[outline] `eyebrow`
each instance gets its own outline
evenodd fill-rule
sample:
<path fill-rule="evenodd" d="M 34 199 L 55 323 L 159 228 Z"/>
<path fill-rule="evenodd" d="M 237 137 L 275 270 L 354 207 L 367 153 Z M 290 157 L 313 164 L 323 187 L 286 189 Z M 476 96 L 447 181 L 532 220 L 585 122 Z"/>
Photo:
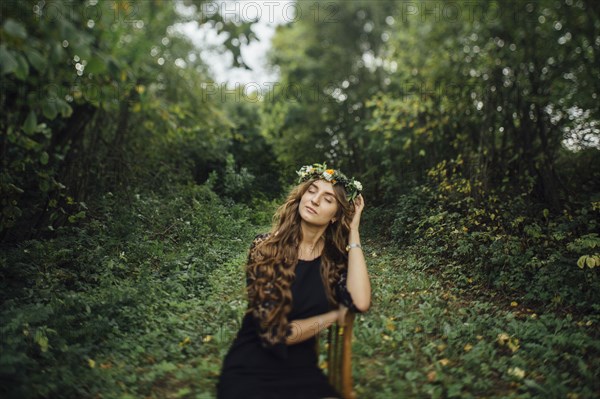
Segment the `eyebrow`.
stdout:
<path fill-rule="evenodd" d="M 329 191 L 325 191 L 325 193 L 331 195 L 331 196 L 335 196 L 333 192 Z M 310 187 L 314 187 L 313 186 L 318 189 L 319 189 L 317 185 L 314 183 L 313 182 L 310 186 Z"/>

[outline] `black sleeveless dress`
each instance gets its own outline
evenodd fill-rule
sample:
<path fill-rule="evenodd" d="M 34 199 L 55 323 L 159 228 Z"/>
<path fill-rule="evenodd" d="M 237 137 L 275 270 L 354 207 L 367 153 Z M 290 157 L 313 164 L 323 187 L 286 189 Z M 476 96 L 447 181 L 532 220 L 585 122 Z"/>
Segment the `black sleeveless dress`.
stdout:
<path fill-rule="evenodd" d="M 217 399 L 307 399 L 342 398 L 341 394 L 330 385 L 326 376 L 318 365 L 318 357 L 315 350 L 316 340 L 314 336 L 300 343 L 291 345 L 280 344 L 273 346 L 262 347 L 258 332 L 258 323 L 251 314 L 245 314 L 241 327 L 224 359 L 217 387 Z M 292 296 L 292 309 L 288 317 L 290 322 L 296 319 L 302 319 L 325 313 L 333 309 L 328 302 L 320 274 L 321 256 L 311 261 L 299 260 L 295 270 L 296 276 L 291 286 Z M 338 300 L 354 312 L 360 313 L 353 303 L 350 295 L 346 288 L 346 274 L 344 273 L 334 290 Z M 255 240 L 266 237 L 263 235 L 256 236 Z"/>

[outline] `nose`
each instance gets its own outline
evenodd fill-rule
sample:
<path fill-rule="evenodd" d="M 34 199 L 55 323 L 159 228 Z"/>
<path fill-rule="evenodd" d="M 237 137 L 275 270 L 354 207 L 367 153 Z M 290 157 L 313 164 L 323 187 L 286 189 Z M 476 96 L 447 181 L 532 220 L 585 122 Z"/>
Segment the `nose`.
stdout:
<path fill-rule="evenodd" d="M 318 199 L 318 194 L 316 194 L 310 199 L 312 200 L 310 200 L 312 204 L 314 204 L 318 206 L 319 202 L 315 201 Z"/>

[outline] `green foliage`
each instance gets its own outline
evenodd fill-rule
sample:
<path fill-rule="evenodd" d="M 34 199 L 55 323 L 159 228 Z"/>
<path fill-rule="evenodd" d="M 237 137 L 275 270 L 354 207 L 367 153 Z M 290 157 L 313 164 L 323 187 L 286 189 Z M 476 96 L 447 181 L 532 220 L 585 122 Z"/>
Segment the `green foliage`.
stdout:
<path fill-rule="evenodd" d="M 135 187 L 154 190 L 162 189 L 156 181 L 178 184 L 189 181 L 203 182 L 215 165 L 225 162 L 231 143 L 226 132 L 235 127 L 211 94 L 211 83 L 206 67 L 189 38 L 178 31 L 177 25 L 202 18 L 208 22 L 218 21 L 219 30 L 230 34 L 229 39 L 254 39 L 250 22 L 239 26 L 234 21 L 224 20 L 218 13 L 210 17 L 201 15 L 204 1 L 187 1 L 181 4 L 151 1 L 131 2 L 126 1 L 82 3 L 58 0 L 51 3 L 10 2 L 3 5 L 0 52 L 3 88 L 0 98 L 5 110 L 0 119 L 2 163 L 0 186 L 2 193 L 2 212 L 0 216 L 0 239 L 17 242 L 25 237 L 51 236 L 57 227 L 84 222 L 86 202 L 92 197 Z"/>
<path fill-rule="evenodd" d="M 233 198 L 237 198 L 241 201 L 250 199 L 252 184 L 254 179 L 253 175 L 249 173 L 245 167 L 242 167 L 238 174 L 233 167 L 233 156 L 229 154 L 226 167 L 224 180 L 225 194 L 230 196 Z"/>
<path fill-rule="evenodd" d="M 263 220 L 247 206 L 230 203 L 226 204 L 206 186 L 187 185 L 172 187 L 169 194 L 142 192 L 128 196 L 109 195 L 90 205 L 90 221 L 85 226 L 60 228 L 54 240 L 31 240 L 3 251 L 0 271 L 1 279 L 0 331 L 2 354 L 0 364 L 1 396 L 9 398 L 120 396 L 125 395 L 162 397 L 158 387 L 167 379 L 187 379 L 195 390 L 200 389 L 197 372 L 208 372 L 198 363 L 199 371 L 182 364 L 198 362 L 198 354 L 206 353 L 205 337 L 217 335 L 219 325 L 213 316 L 218 313 L 205 313 L 207 297 L 221 294 L 215 284 L 225 269 L 235 278 L 242 280 L 241 263 L 245 258 L 248 243 L 256 232 L 251 220 Z"/>
<path fill-rule="evenodd" d="M 396 2 L 387 0 L 375 2 L 361 1 L 317 1 L 309 6 L 302 3 L 298 3 L 303 12 L 298 14 L 294 22 L 278 28 L 273 39 L 273 47 L 270 53 L 270 61 L 278 67 L 281 77 L 261 105 L 262 131 L 280 163 L 285 176 L 290 176 L 302 165 L 325 161 L 333 167 L 341 169 L 350 177 L 363 168 L 362 153 L 370 138 L 362 130 L 362 119 L 365 114 L 362 102 L 374 93 L 379 84 L 378 76 L 368 69 L 362 60 L 366 51 L 377 53 L 383 46 L 381 35 L 385 30 L 384 21 Z M 363 29 L 366 24 L 372 24 L 371 32 Z"/>
<path fill-rule="evenodd" d="M 561 214 L 551 214 L 546 207 L 537 211 L 524 201 L 525 196 L 510 197 L 490 189 L 483 201 L 477 202 L 471 195 L 469 182 L 455 168 L 453 173 L 447 174 L 446 164 L 442 163 L 429 171 L 431 183 L 399 198 L 396 213 L 387 231 L 395 242 L 420 248 L 424 257 L 433 257 L 426 268 L 438 272 L 462 286 L 468 286 L 474 281 L 509 295 L 520 296 L 532 305 L 553 309 L 567 308 L 586 313 L 597 309 L 599 277 L 595 265 L 598 242 L 597 232 L 599 216 L 596 202 L 581 205 L 572 212 L 566 207 Z M 435 262 L 434 258 L 444 259 L 444 263 Z"/>
<path fill-rule="evenodd" d="M 278 181 L 282 178 L 281 168 L 272 147 L 261 133 L 260 108 L 260 103 L 251 101 L 239 101 L 235 102 L 227 102 L 225 106 L 228 117 L 236 125 L 233 129 L 230 151 L 236 162 L 236 168 L 245 168 L 248 174 L 254 175 L 250 191 L 252 197 L 266 200 L 275 198 L 281 193 L 282 188 Z M 239 97 L 248 96 L 243 93 Z"/>
<path fill-rule="evenodd" d="M 59 0 L 50 3 L 3 2 L 0 25 L 1 131 L 0 296 L 0 396 L 5 397 L 211 397 L 221 361 L 244 310 L 243 265 L 247 243 L 257 231 L 264 231 L 299 165 L 324 161 L 363 182 L 366 201 L 364 234 L 374 240 L 367 256 L 373 266 L 374 310 L 358 318 L 355 368 L 359 397 L 593 397 L 598 390 L 598 360 L 600 164 L 598 147 L 598 3 L 590 1 L 482 2 L 457 1 L 449 8 L 394 1 L 316 1 L 292 23 L 277 27 L 270 58 L 281 79 L 269 92 L 250 94 L 238 88 L 234 100 L 223 101 L 225 88 L 213 82 L 197 48 L 176 27 L 199 19 L 227 37 L 223 46 L 233 54 L 233 65 L 244 67 L 240 45 L 256 38 L 251 23 L 202 14 L 204 2 L 125 1 L 84 3 Z M 452 20 L 451 9 L 463 11 Z"/>
<path fill-rule="evenodd" d="M 562 315 L 551 312 L 540 314 L 515 302 L 513 306 L 502 306 L 506 299 L 502 296 L 482 296 L 473 286 L 462 288 L 455 278 L 443 279 L 422 271 L 430 267 L 431 262 L 446 266 L 447 258 L 436 256 L 425 257 L 417 245 L 399 250 L 388 243 L 370 241 L 367 263 L 373 283 L 373 306 L 369 312 L 356 318 L 353 345 L 353 372 L 357 396 L 386 399 L 391 397 L 460 398 L 488 397 L 493 398 L 564 397 L 594 398 L 599 387 L 593 371 L 599 367 L 600 344 L 597 327 L 598 315 L 588 315 L 578 318 L 570 314 Z"/>
<path fill-rule="evenodd" d="M 479 4 L 463 1 L 431 8 L 399 2 L 316 2 L 312 9 L 331 9 L 332 20 L 325 22 L 313 12 L 305 13 L 293 23 L 279 28 L 274 38 L 271 60 L 281 70 L 281 80 L 263 104 L 263 131 L 287 175 L 301 165 L 323 158 L 371 183 L 364 188 L 377 205 L 389 204 L 409 187 L 427 181 L 426 171 L 443 162 L 459 161 L 469 189 L 477 201 L 482 201 L 491 187 L 515 196 L 527 193 L 532 201 L 543 203 L 551 211 L 560 213 L 562 202 L 581 202 L 590 192 L 597 193 L 598 155 L 597 147 L 581 156 L 571 150 L 597 146 L 599 110 L 592 99 L 597 95 L 600 70 L 591 60 L 597 52 L 594 26 L 598 25 L 598 6 L 591 1 L 565 2 L 546 0 L 533 3 L 508 3 L 492 1 Z M 587 159 L 588 172 L 571 180 L 572 161 Z M 576 54 L 587 54 L 585 59 L 576 58 Z"/>

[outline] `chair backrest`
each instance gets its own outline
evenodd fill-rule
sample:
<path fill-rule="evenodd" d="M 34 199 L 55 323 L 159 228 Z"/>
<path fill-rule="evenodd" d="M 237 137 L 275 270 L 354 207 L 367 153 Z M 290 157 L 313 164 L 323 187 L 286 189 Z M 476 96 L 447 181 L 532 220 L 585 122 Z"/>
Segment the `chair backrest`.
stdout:
<path fill-rule="evenodd" d="M 351 362 L 353 327 L 355 316 L 353 312 L 347 311 L 345 317 L 344 326 L 335 323 L 328 327 L 326 345 L 326 368 L 328 377 L 330 384 L 338 390 L 342 395 L 344 399 L 356 399 L 356 395 L 353 388 L 353 383 Z M 316 350 L 318 356 L 320 353 L 320 339 L 316 339 Z"/>

